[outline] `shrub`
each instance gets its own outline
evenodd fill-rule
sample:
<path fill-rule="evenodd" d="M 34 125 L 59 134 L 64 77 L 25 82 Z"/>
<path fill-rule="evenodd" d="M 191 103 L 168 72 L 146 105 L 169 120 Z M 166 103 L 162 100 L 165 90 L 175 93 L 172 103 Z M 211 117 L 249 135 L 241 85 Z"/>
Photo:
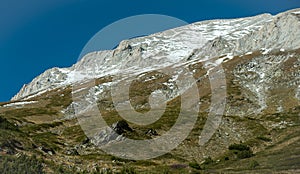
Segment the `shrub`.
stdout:
<path fill-rule="evenodd" d="M 251 169 L 253 169 L 257 167 L 258 165 L 259 167 L 259 163 L 257 161 L 253 160 L 251 162 L 250 160 L 249 167 Z"/>
<path fill-rule="evenodd" d="M 245 151 L 241 151 L 237 153 L 237 157 L 240 159 L 249 158 L 253 156 L 253 154 L 251 150 L 243 150 Z"/>
<path fill-rule="evenodd" d="M 195 169 L 200 170 L 201 168 L 201 166 L 196 162 L 190 162 L 189 165 L 190 167 Z"/>
<path fill-rule="evenodd" d="M 15 125 L 11 123 L 5 118 L 0 117 L 0 129 L 15 130 L 15 131 L 18 130 L 17 126 L 15 126 Z"/>
<path fill-rule="evenodd" d="M 229 146 L 229 150 L 238 150 L 239 151 L 250 150 L 250 147 L 246 146 L 248 145 L 242 144 L 233 144 Z"/>
<path fill-rule="evenodd" d="M 233 151 L 234 154 L 236 154 L 237 158 L 241 159 L 248 158 L 252 157 L 253 156 L 253 152 L 251 151 L 250 147 L 244 144 L 233 144 L 229 146 L 229 150 Z"/>

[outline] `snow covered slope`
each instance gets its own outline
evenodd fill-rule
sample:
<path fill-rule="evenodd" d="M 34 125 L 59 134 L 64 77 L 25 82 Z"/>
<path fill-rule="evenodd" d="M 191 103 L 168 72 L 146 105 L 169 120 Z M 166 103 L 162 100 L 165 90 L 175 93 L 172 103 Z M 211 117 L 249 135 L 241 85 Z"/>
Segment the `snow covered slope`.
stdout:
<path fill-rule="evenodd" d="M 119 73 L 120 68 L 124 72 L 146 71 L 150 69 L 161 68 L 174 64 L 184 63 L 190 60 L 198 60 L 206 61 L 219 56 L 226 55 L 230 57 L 237 55 L 241 55 L 263 49 L 268 50 L 293 50 L 300 47 L 300 9 L 296 9 L 273 16 L 269 14 L 264 14 L 252 17 L 236 19 L 203 21 L 143 37 L 122 41 L 115 50 L 102 51 L 90 53 L 70 68 L 53 68 L 46 71 L 31 82 L 23 87 L 11 100 L 24 100 L 40 94 L 49 90 L 65 86 L 87 79 L 102 77 L 111 74 Z M 217 64 L 223 61 L 215 61 Z"/>

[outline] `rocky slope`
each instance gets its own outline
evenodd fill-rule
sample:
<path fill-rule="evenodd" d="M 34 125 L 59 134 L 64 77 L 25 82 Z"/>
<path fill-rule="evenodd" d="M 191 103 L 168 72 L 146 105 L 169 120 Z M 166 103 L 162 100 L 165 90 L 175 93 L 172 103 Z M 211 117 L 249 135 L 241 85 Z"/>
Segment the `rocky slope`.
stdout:
<path fill-rule="evenodd" d="M 120 68 L 125 69 L 131 69 L 135 68 L 140 71 L 146 71 L 150 69 L 161 68 L 165 67 L 169 65 L 184 62 L 188 59 L 196 59 L 206 61 L 217 56 L 227 55 L 239 55 L 263 49 L 270 50 L 277 50 L 281 49 L 288 50 L 292 50 L 298 48 L 300 44 L 299 36 L 300 32 L 299 10 L 297 9 L 273 16 L 269 14 L 264 14 L 252 17 L 246 18 L 227 20 L 216 20 L 200 22 L 144 37 L 123 41 L 115 50 L 90 53 L 72 67 L 63 69 L 55 68 L 48 70 L 23 87 L 18 94 L 11 99 L 14 100 L 19 100 L 28 96 L 51 89 L 69 85 L 85 78 L 91 78 L 91 76 L 86 75 L 89 71 L 94 70 L 92 78 L 108 75 L 116 74 Z M 81 74 L 80 78 L 77 74 Z"/>
<path fill-rule="evenodd" d="M 21 154 L 29 155 L 36 154 L 39 158 L 44 160 L 45 170 L 55 172 L 54 168 L 60 163 L 65 171 L 71 170 L 80 171 L 86 170 L 90 172 L 100 170 L 104 172 L 111 169 L 115 172 L 122 170 L 122 166 L 134 166 L 137 171 L 159 173 L 165 172 L 178 173 L 202 172 L 212 173 L 216 172 L 241 173 L 263 173 L 278 172 L 293 173 L 300 172 L 300 132 L 300 8 L 276 15 L 264 14 L 247 18 L 199 22 L 148 36 L 122 41 L 115 50 L 101 51 L 88 54 L 77 63 L 69 68 L 55 68 L 48 70 L 23 87 L 9 102 L 0 104 L 0 121 L 0 153 L 15 155 Z M 190 130 L 186 139 L 170 152 L 160 157 L 145 161 L 126 160 L 109 155 L 102 150 L 114 144 L 121 145 L 127 139 L 148 140 L 157 139 L 170 130 L 181 115 L 189 121 L 194 111 L 198 111 L 194 126 L 188 125 L 176 133 L 178 137 L 183 136 L 185 130 Z M 139 120 L 123 122 L 117 106 L 128 106 L 128 101 L 136 111 L 133 115 L 155 110 L 147 116 L 162 115 L 159 119 L 146 125 L 138 124 Z M 102 129 L 86 129 L 81 125 L 86 122 L 93 125 L 101 125 L 97 118 L 100 114 L 109 126 Z M 151 102 L 151 96 L 158 100 L 162 93 L 167 110 L 161 114 L 156 102 Z M 132 152 L 138 154 L 142 160 L 146 153 Z M 196 83 L 189 81 L 187 75 L 192 76 Z M 176 140 L 172 137 L 168 137 L 168 144 Z M 96 107 L 99 112 L 94 113 L 91 107 Z M 193 90 L 194 86 L 199 89 L 196 94 Z M 161 147 L 152 147 L 154 151 Z M 205 143 L 199 145 L 199 140 Z M 121 88 L 110 88 L 116 86 Z M 128 91 L 123 87 L 128 87 Z"/>

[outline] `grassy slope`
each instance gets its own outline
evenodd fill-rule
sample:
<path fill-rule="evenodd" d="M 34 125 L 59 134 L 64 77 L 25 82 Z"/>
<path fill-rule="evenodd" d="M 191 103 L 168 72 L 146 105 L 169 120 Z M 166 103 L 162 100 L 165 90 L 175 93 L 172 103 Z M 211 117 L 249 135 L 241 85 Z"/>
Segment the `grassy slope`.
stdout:
<path fill-rule="evenodd" d="M 199 113 L 199 118 L 193 130 L 188 137 L 178 148 L 163 156 L 149 161 L 135 161 L 123 160 L 106 154 L 99 150 L 86 150 L 80 155 L 66 155 L 65 150 L 71 149 L 80 144 L 85 140 L 85 136 L 78 124 L 76 119 L 66 120 L 61 120 L 64 116 L 60 111 L 70 105 L 72 101 L 71 92 L 71 88 L 53 90 L 33 99 L 39 101 L 38 103 L 27 105 L 21 108 L 1 108 L 0 113 L 1 118 L 5 118 L 10 122 L 9 126 L 3 126 L 0 130 L 0 143 L 3 148 L 5 143 L 11 145 L 5 149 L 12 149 L 30 156 L 34 154 L 46 164 L 44 171 L 55 172 L 58 167 L 62 164 L 63 168 L 61 171 L 66 170 L 67 166 L 78 167 L 84 169 L 90 169 L 92 163 L 99 167 L 113 168 L 117 170 L 123 170 L 125 166 L 133 166 L 137 172 L 152 173 L 189 173 L 190 171 L 208 173 L 220 172 L 229 173 L 259 173 L 263 172 L 268 173 L 275 171 L 288 171 L 291 173 L 299 172 L 300 164 L 300 129 L 299 124 L 295 124 L 282 129 L 277 128 L 269 129 L 265 123 L 277 123 L 281 121 L 292 121 L 295 123 L 299 123 L 299 118 L 300 108 L 291 108 L 289 112 L 279 114 L 275 113 L 265 113 L 247 118 L 243 118 L 236 116 L 229 116 L 223 117 L 234 124 L 243 137 L 242 141 L 246 144 L 251 147 L 255 155 L 250 158 L 243 159 L 239 159 L 227 149 L 230 143 L 239 143 L 238 139 L 234 139 L 227 144 L 221 146 L 217 144 L 220 140 L 216 134 L 207 146 L 208 152 L 212 154 L 212 161 L 206 162 L 204 158 L 199 157 L 197 154 L 202 152 L 197 145 L 199 133 L 202 129 L 207 117 L 207 112 Z M 125 135 L 131 138 L 140 139 L 152 138 L 143 133 L 150 128 L 154 129 L 160 134 L 168 130 L 173 124 L 177 117 L 180 106 L 180 99 L 179 97 L 168 103 L 168 109 L 158 122 L 144 127 L 132 124 L 129 125 L 136 131 Z M 228 99 L 230 105 L 243 106 L 252 102 L 243 100 L 243 91 L 237 84 L 232 82 L 233 78 L 230 73 L 233 67 L 242 60 L 245 61 L 249 60 L 253 57 L 248 56 L 241 59 L 236 58 L 230 61 L 224 66 L 227 71 L 228 83 Z M 168 79 L 168 77 L 162 77 L 157 80 L 141 83 L 137 82 L 132 87 L 132 91 L 131 95 L 133 99 L 132 103 L 136 105 L 147 103 L 147 98 L 150 92 L 157 88 L 163 87 L 159 85 Z M 111 124 L 121 119 L 114 110 L 106 111 L 105 107 L 111 107 L 111 98 L 109 97 L 99 102 L 100 109 L 107 123 Z M 209 106 L 209 82 L 207 78 L 197 85 L 201 88 L 200 95 L 204 104 L 200 110 L 206 110 Z M 195 78 L 201 77 L 205 73 L 200 64 L 195 64 L 190 69 L 196 69 Z M 48 150 L 52 150 L 56 153 L 51 155 L 38 148 L 40 147 Z M 102 83 L 108 81 L 99 79 L 96 83 Z M 230 129 L 229 125 L 224 125 L 223 130 Z M 200 165 L 201 170 L 197 169 L 196 164 Z M 18 142 L 22 145 L 15 145 L 14 141 Z M 142 112 L 148 111 L 147 110 L 138 110 Z M 154 75 L 149 72 L 148 76 Z M 4 153 L 0 155 L 8 155 Z M 19 126 L 12 126 L 15 124 Z"/>

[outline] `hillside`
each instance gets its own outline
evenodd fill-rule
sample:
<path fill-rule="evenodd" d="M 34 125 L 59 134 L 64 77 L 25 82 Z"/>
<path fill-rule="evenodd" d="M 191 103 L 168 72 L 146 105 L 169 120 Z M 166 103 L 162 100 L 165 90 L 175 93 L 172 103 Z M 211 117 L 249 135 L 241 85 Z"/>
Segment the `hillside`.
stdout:
<path fill-rule="evenodd" d="M 300 173 L 300 8 L 273 16 L 266 14 L 246 18 L 197 22 L 189 25 L 142 37 L 122 41 L 116 49 L 90 53 L 70 68 L 55 68 L 48 70 L 23 87 L 9 102 L 0 103 L 0 170 L 7 171 L 20 167 L 33 166 L 30 170 L 48 173 L 128 173 L 132 172 L 143 173 Z M 114 152 L 114 156 L 106 152 Z"/>

